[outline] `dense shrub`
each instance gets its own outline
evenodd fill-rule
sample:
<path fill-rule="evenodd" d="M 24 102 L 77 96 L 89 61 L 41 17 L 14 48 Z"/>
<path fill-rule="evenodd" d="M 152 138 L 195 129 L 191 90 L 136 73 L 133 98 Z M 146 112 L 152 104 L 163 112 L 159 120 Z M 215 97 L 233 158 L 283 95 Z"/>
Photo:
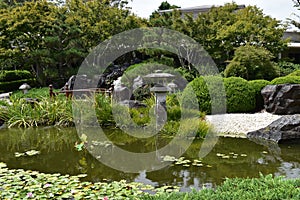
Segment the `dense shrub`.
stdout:
<path fill-rule="evenodd" d="M 33 104 L 29 103 L 24 99 L 17 99 L 12 101 L 12 105 L 8 105 L 5 109 L 0 107 L 0 118 L 7 123 L 8 127 L 21 127 L 44 126 L 54 125 L 65 126 L 69 126 L 73 125 L 72 104 L 69 100 L 63 99 L 57 99 L 50 101 L 49 98 L 41 98 Z"/>
<path fill-rule="evenodd" d="M 193 104 L 192 99 L 187 97 L 192 94 L 196 95 L 199 105 L 199 110 L 208 114 L 212 113 L 212 96 L 214 103 L 214 109 L 213 113 L 221 113 L 226 111 L 225 109 L 227 105 L 227 112 L 231 113 L 234 112 L 250 112 L 255 110 L 255 92 L 245 79 L 237 77 L 224 78 L 224 82 L 225 92 L 219 91 L 224 88 L 219 84 L 223 84 L 223 78 L 216 76 L 208 76 L 206 77 L 200 77 L 193 80 L 188 87 L 185 92 L 185 97 L 184 101 L 188 104 Z M 226 98 L 227 99 L 222 95 L 226 94 Z M 209 89 L 207 83 L 209 83 Z"/>
<path fill-rule="evenodd" d="M 300 69 L 299 69 L 295 71 L 294 71 L 291 73 L 286 76 L 300 76 Z"/>
<path fill-rule="evenodd" d="M 0 82 L 7 82 L 19 80 L 24 79 L 32 79 L 33 77 L 31 73 L 29 71 L 25 70 L 4 70 L 0 72 Z"/>
<path fill-rule="evenodd" d="M 225 98 L 224 94 L 225 94 L 222 77 L 218 76 L 203 76 L 195 79 L 188 85 L 184 92 L 183 96 L 185 104 L 188 105 L 188 104 L 193 105 L 196 103 L 191 101 L 194 98 L 188 98 L 195 94 L 197 98 L 199 106 L 199 110 L 208 114 L 215 113 L 220 113 L 225 112 L 226 105 Z M 213 106 L 213 111 L 212 108 L 212 104 Z"/>
<path fill-rule="evenodd" d="M 224 183 L 216 187 L 216 189 L 203 189 L 199 191 L 194 190 L 189 193 L 176 192 L 159 194 L 155 195 L 145 195 L 140 199 L 148 200 L 165 199 L 163 200 L 184 199 L 189 200 L 196 199 L 209 200 L 213 199 L 215 200 L 220 199 L 224 200 L 241 199 L 258 199 L 262 200 L 273 199 L 300 199 L 300 183 L 299 179 L 288 179 L 281 177 L 274 177 L 271 175 L 263 176 L 261 174 L 259 178 L 238 178 L 226 179 Z"/>
<path fill-rule="evenodd" d="M 26 83 L 30 85 L 30 86 L 34 86 L 36 83 L 35 79 L 21 79 L 23 80 L 18 80 L 7 82 L 0 82 L 0 92 L 6 92 L 18 90 L 20 86 L 24 83 Z"/>
<path fill-rule="evenodd" d="M 158 63 L 139 63 L 141 64 L 136 64 L 131 66 L 127 68 L 122 77 L 121 82 L 124 83 L 127 87 L 131 88 L 133 85 L 133 80 L 139 76 L 141 76 L 142 77 L 151 73 L 153 73 L 157 70 L 163 70 L 161 71 L 169 70 L 171 67 Z"/>
<path fill-rule="evenodd" d="M 296 70 L 300 70 L 300 64 L 295 64 L 291 62 L 281 61 L 282 62 L 278 62 L 275 68 L 276 68 L 276 70 L 279 76 L 285 76 L 291 73 Z"/>
<path fill-rule="evenodd" d="M 270 82 L 266 80 L 253 80 L 248 82 L 249 86 L 253 89 L 255 94 L 256 106 L 255 111 L 259 111 L 263 109 L 264 107 L 264 102 L 263 98 L 261 94 L 261 91 L 265 86 L 270 84 Z"/>
<path fill-rule="evenodd" d="M 300 84 L 300 76 L 286 76 L 284 77 L 280 77 L 276 78 L 271 81 L 271 84 L 275 85 L 278 84 Z"/>
<path fill-rule="evenodd" d="M 230 63 L 226 68 L 224 72 L 225 77 L 229 77 L 233 76 L 237 77 L 241 77 L 248 80 L 253 80 L 260 79 L 271 80 L 277 76 L 278 76 L 274 66 L 271 60 L 273 56 L 268 50 L 262 47 L 257 47 L 249 45 L 245 45 L 240 47 L 236 49 L 235 54 L 233 59 Z"/>
<path fill-rule="evenodd" d="M 227 112 L 229 113 L 246 112 L 250 112 L 254 110 L 255 108 L 255 95 L 254 90 L 253 90 L 245 79 L 238 77 L 231 77 L 227 78 L 224 78 L 224 83 L 226 91 L 227 108 Z"/>

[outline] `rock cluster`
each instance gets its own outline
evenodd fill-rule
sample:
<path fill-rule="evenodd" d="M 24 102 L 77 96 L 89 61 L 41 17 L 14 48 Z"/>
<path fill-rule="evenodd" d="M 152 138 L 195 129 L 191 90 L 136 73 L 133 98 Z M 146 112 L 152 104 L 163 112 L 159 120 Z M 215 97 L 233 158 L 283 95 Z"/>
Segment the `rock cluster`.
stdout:
<path fill-rule="evenodd" d="M 299 113 L 294 115 L 286 115 L 276 120 L 269 125 L 264 128 L 262 128 L 258 130 L 247 133 L 247 137 L 250 138 L 262 139 L 266 140 L 270 140 L 275 142 L 278 143 L 279 141 L 291 139 L 300 139 L 300 117 Z"/>
<path fill-rule="evenodd" d="M 296 114 L 300 114 L 300 84 L 281 84 L 277 85 L 268 85 L 264 88 L 262 89 L 261 93 L 263 97 L 266 111 L 274 114 L 285 115 Z"/>

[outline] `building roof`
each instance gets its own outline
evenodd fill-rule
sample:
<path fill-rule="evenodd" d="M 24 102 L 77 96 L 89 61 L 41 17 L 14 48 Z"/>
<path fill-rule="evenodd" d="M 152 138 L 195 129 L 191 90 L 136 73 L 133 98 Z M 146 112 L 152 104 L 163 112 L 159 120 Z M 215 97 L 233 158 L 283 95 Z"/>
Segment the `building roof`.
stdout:
<path fill-rule="evenodd" d="M 204 5 L 200 6 L 191 7 L 183 8 L 176 8 L 176 10 L 178 10 L 182 12 L 183 13 L 203 13 L 208 12 L 211 8 L 216 7 L 222 7 L 219 5 Z M 157 11 L 160 13 L 169 13 L 173 11 L 175 9 L 168 9 L 170 10 L 165 10 Z M 245 8 L 245 5 L 238 5 L 238 8 L 236 9 L 240 9 Z"/>

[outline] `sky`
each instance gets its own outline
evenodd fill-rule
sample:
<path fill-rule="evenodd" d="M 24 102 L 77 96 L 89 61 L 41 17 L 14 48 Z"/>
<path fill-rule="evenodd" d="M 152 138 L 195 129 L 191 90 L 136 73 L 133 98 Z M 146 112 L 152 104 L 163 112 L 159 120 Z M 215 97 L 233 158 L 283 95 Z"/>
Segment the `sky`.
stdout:
<path fill-rule="evenodd" d="M 300 9 L 299 11 L 295 8 L 292 0 L 235 0 L 234 2 L 238 4 L 251 5 L 255 5 L 259 8 L 262 9 L 264 14 L 280 20 L 286 21 L 286 18 L 290 18 L 297 19 L 293 14 L 294 13 L 300 15 Z M 141 17 L 148 18 L 151 13 L 158 8 L 161 3 L 166 0 L 133 0 L 129 5 L 134 13 Z M 227 0 L 167 0 L 171 5 L 176 5 L 181 7 L 181 8 L 197 6 L 206 5 L 224 5 L 224 3 L 230 3 L 233 1 Z"/>

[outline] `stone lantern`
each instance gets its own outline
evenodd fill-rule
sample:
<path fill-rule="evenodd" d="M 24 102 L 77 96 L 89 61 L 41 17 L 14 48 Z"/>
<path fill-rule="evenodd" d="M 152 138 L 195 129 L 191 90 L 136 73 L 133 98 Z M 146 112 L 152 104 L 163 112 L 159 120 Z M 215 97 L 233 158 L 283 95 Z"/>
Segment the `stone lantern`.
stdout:
<path fill-rule="evenodd" d="M 28 93 L 28 91 L 31 87 L 26 83 L 23 84 L 18 88 L 23 91 L 23 95 L 24 94 Z"/>
<path fill-rule="evenodd" d="M 149 90 L 154 93 L 155 99 L 155 108 L 156 124 L 156 128 L 159 129 L 159 127 L 163 126 L 165 123 L 167 119 L 167 115 L 166 98 L 168 91 L 169 93 L 169 89 L 167 86 L 166 88 L 167 80 L 170 79 L 174 78 L 174 75 L 167 73 L 163 73 L 159 70 L 158 70 L 154 73 L 149 74 L 145 76 L 144 77 L 146 81 L 150 80 L 150 83 L 154 83 L 154 87 L 153 87 Z"/>

